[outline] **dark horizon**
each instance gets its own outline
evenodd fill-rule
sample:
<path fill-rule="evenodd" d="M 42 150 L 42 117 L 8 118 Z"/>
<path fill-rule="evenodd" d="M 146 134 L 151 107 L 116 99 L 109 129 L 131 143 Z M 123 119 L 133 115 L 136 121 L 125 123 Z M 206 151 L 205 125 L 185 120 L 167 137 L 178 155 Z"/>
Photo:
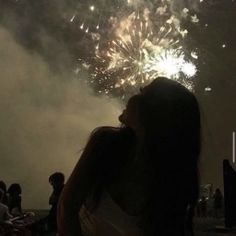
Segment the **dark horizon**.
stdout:
<path fill-rule="evenodd" d="M 79 156 L 78 151 L 82 149 L 90 133 L 96 126 L 105 125 L 119 125 L 117 117 L 122 109 L 123 100 L 116 96 L 115 91 L 111 99 L 97 94 L 98 84 L 92 85 L 83 81 L 89 77 L 89 71 L 80 67 L 79 76 L 75 76 L 74 72 L 80 62 L 78 56 L 85 58 L 92 53 L 88 39 L 78 31 L 79 25 L 71 25 L 70 20 L 78 6 L 76 0 L 64 1 L 49 1 L 43 0 L 37 3 L 29 0 L 0 0 L 0 40 L 1 44 L 0 63 L 1 72 L 0 105 L 1 114 L 0 151 L 2 163 L 0 179 L 6 180 L 8 184 L 12 182 L 20 182 L 23 186 L 23 192 L 26 197 L 25 207 L 31 207 L 37 205 L 47 207 L 47 198 L 50 190 L 47 179 L 50 174 L 57 170 L 64 172 L 67 178 Z M 200 169 L 202 184 L 212 183 L 214 189 L 220 187 L 223 191 L 223 159 L 232 159 L 232 131 L 236 131 L 236 75 L 235 71 L 236 57 L 236 32 L 235 21 L 236 4 L 235 0 L 215 1 L 182 0 L 184 1 L 173 1 L 172 12 L 177 15 L 179 10 L 185 7 L 189 8 L 191 13 L 197 15 L 199 22 L 195 24 L 183 21 L 182 25 L 188 29 L 189 35 L 185 42 L 186 50 L 194 49 L 198 55 L 196 63 L 198 71 L 195 78 L 195 93 L 199 101 L 202 113 L 202 151 L 200 159 Z M 122 0 L 107 4 L 107 9 L 112 9 L 124 4 Z M 106 0 L 99 0 L 96 4 L 105 7 Z M 149 0 L 146 4 L 150 5 L 161 2 Z M 39 191 L 43 196 L 39 199 L 35 199 Z M 212 91 L 205 91 L 208 86 Z M 107 10 L 106 15 L 112 14 Z M 89 21 L 95 20 L 90 16 Z M 90 0 L 88 5 L 94 3 Z M 85 5 L 81 0 L 81 6 Z"/>

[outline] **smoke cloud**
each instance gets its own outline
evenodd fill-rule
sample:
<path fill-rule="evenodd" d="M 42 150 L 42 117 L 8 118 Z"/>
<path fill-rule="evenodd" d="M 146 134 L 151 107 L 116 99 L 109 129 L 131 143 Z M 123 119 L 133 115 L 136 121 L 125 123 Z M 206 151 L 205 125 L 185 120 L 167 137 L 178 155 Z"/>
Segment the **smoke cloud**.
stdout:
<path fill-rule="evenodd" d="M 1 126 L 0 139 L 0 147 L 1 163 L 0 167 L 1 179 L 5 181 L 8 185 L 14 182 L 18 182 L 22 185 L 23 191 L 22 195 L 24 208 L 48 208 L 48 197 L 51 190 L 48 181 L 48 176 L 55 171 L 63 171 L 67 177 L 78 160 L 80 154 L 77 152 L 83 148 L 90 133 L 95 127 L 103 125 L 118 125 L 117 117 L 120 111 L 120 104 L 115 100 L 109 99 L 105 97 L 96 97 L 88 87 L 78 79 L 55 74 L 49 69 L 48 65 L 39 54 L 27 50 L 17 43 L 9 32 L 5 28 L 0 28 L 0 66 L 1 74 L 0 97 L 0 122 Z"/>

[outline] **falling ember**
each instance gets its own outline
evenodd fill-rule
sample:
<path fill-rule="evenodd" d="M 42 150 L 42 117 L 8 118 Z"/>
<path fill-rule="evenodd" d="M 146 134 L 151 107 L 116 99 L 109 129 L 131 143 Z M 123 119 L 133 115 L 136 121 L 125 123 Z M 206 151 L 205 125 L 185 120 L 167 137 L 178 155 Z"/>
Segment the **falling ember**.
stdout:
<path fill-rule="evenodd" d="M 71 19 L 70 20 L 71 24 L 74 20 L 76 15 L 73 15 Z"/>
<path fill-rule="evenodd" d="M 191 57 L 195 59 L 198 59 L 198 56 L 196 52 L 191 52 Z"/>
<path fill-rule="evenodd" d="M 84 29 L 84 24 L 85 23 L 81 24 L 80 28 L 81 30 Z"/>

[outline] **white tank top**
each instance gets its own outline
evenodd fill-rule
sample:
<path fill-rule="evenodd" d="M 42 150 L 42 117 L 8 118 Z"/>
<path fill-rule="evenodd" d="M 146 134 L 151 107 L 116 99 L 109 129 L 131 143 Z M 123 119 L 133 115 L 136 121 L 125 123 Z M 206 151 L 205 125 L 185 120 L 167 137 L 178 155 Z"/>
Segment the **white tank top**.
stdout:
<path fill-rule="evenodd" d="M 85 225 L 84 222 L 81 223 L 83 232 L 87 236 L 140 236 L 142 235 L 139 228 L 137 226 L 137 217 L 128 215 L 127 213 L 122 210 L 118 204 L 114 202 L 114 201 L 108 192 L 104 191 L 101 197 L 98 207 L 91 213 L 87 211 L 86 216 L 89 220 L 90 224 Z"/>

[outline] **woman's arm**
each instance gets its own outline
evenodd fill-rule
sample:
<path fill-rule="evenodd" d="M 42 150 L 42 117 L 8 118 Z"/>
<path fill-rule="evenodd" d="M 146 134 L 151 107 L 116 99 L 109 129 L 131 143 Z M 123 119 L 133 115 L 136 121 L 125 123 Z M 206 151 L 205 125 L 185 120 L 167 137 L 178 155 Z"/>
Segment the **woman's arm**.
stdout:
<path fill-rule="evenodd" d="M 58 231 L 59 235 L 68 236 L 78 236 L 82 235 L 80 226 L 79 217 L 79 211 L 89 190 L 89 186 L 91 181 L 89 178 L 91 178 L 86 172 L 86 159 L 84 154 L 76 165 L 63 190 L 60 197 L 58 205 L 57 217 Z"/>
<path fill-rule="evenodd" d="M 106 147 L 106 143 L 104 146 L 104 136 L 101 132 L 97 131 L 90 139 L 79 161 L 76 165 L 63 190 L 60 197 L 58 207 L 58 213 L 57 217 L 58 221 L 58 231 L 59 235 L 68 236 L 78 236 L 82 235 L 79 219 L 79 211 L 86 198 L 93 187 L 97 177 L 96 171 L 100 168 L 96 165 L 102 160 L 100 158 L 104 152 L 104 147 Z"/>

